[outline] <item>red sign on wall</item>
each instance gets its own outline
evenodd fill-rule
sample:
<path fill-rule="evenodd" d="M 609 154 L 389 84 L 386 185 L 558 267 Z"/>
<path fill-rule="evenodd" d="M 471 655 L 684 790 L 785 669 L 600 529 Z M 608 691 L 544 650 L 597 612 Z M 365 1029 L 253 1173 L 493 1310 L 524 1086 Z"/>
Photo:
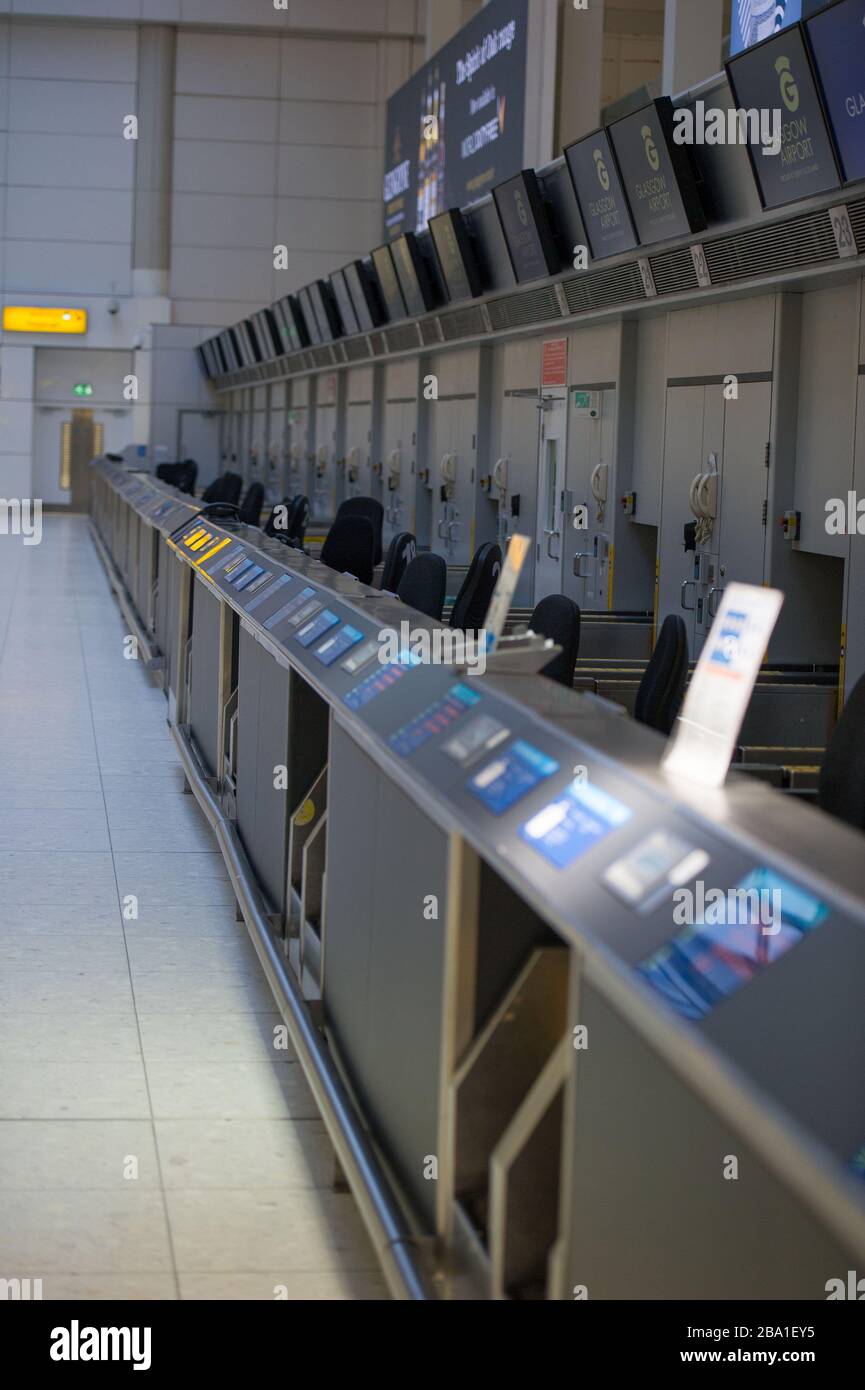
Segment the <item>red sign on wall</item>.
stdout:
<path fill-rule="evenodd" d="M 542 387 L 567 386 L 567 338 L 555 340 L 550 340 L 543 343 L 542 350 Z"/>

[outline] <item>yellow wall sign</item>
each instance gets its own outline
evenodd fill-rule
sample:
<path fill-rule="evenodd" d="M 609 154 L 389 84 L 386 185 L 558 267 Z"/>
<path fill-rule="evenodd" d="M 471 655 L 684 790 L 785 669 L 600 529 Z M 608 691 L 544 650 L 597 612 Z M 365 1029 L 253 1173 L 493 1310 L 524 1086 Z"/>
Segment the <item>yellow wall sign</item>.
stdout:
<path fill-rule="evenodd" d="M 5 305 L 3 309 L 2 327 L 4 331 L 28 333 L 83 334 L 87 332 L 87 311 L 83 309 L 16 305 Z"/>

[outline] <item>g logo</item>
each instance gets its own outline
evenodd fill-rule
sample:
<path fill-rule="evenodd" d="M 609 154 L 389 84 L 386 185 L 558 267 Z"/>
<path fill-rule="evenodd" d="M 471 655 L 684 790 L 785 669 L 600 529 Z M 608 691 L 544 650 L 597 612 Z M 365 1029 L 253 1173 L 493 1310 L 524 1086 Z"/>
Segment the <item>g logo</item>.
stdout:
<path fill-rule="evenodd" d="M 519 220 L 523 226 L 528 226 L 528 214 L 520 191 L 516 190 L 514 194 L 516 210 Z"/>
<path fill-rule="evenodd" d="M 653 138 L 651 127 L 645 124 L 641 130 L 641 135 L 643 140 L 646 159 L 653 171 L 658 171 L 660 162 L 656 145 Z"/>
<path fill-rule="evenodd" d="M 595 149 L 592 156 L 594 161 L 598 180 L 602 188 L 605 192 L 609 191 L 610 185 L 610 178 L 600 149 Z"/>
<path fill-rule="evenodd" d="M 782 100 L 789 111 L 794 113 L 798 108 L 800 99 L 797 84 L 790 69 L 791 65 L 788 58 L 781 56 L 775 62 L 775 70 L 779 75 Z"/>

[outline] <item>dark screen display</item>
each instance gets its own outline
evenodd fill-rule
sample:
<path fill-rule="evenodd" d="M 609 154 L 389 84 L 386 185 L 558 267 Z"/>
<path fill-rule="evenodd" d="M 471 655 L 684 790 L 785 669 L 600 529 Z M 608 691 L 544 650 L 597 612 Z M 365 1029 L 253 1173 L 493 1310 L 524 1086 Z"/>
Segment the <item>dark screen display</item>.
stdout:
<path fill-rule="evenodd" d="M 459 209 L 451 209 L 430 220 L 429 226 L 433 244 L 450 301 L 455 301 L 475 297 L 481 293 L 481 279 L 473 244 L 466 229 L 463 215 Z"/>
<path fill-rule="evenodd" d="M 361 330 L 367 332 L 380 325 L 384 317 L 377 289 L 370 276 L 364 263 L 358 260 L 348 264 L 343 270 L 346 283 Z"/>
<path fill-rule="evenodd" d="M 392 322 L 406 316 L 406 308 L 394 265 L 390 247 L 385 245 L 373 251 L 372 257 L 388 319 Z"/>
<path fill-rule="evenodd" d="M 620 171 L 622 184 L 639 240 L 644 245 L 704 230 L 707 223 L 698 197 L 686 146 L 674 143 L 672 102 L 667 97 L 661 98 L 609 127 L 608 132 Z"/>
<path fill-rule="evenodd" d="M 520 283 L 548 276 L 559 271 L 559 262 L 536 177 L 533 170 L 525 170 L 493 189 L 494 198 L 516 280 Z"/>
<path fill-rule="evenodd" d="M 728 63 L 727 68 L 730 83 L 738 108 L 780 110 L 780 149 L 750 140 L 748 149 L 759 193 L 765 208 L 774 208 L 837 187 L 840 181 L 816 83 L 811 70 L 801 27 L 797 25 L 743 53 Z"/>
<path fill-rule="evenodd" d="M 434 301 L 427 271 L 413 233 L 407 233 L 396 240 L 391 247 L 394 263 L 399 283 L 409 315 L 421 315 L 433 307 Z"/>
<path fill-rule="evenodd" d="M 360 333 L 360 327 L 348 290 L 344 275 L 340 269 L 330 274 L 330 281 L 336 303 L 342 322 L 345 333 L 349 335 Z"/>
<path fill-rule="evenodd" d="M 806 27 L 845 183 L 865 178 L 865 0 L 842 0 L 808 20 Z"/>
<path fill-rule="evenodd" d="M 322 341 L 320 329 L 313 306 L 308 287 L 300 290 L 299 299 L 301 311 L 306 328 L 307 335 L 310 343 L 318 346 Z"/>
<path fill-rule="evenodd" d="M 564 154 L 574 187 L 586 233 L 590 254 L 594 260 L 613 256 L 635 248 L 637 239 L 612 147 L 605 131 L 599 130 L 564 149 Z"/>
<path fill-rule="evenodd" d="M 319 280 L 312 283 L 309 287 L 310 297 L 319 328 L 322 342 L 328 342 L 341 335 L 342 330 L 329 285 L 323 281 Z"/>

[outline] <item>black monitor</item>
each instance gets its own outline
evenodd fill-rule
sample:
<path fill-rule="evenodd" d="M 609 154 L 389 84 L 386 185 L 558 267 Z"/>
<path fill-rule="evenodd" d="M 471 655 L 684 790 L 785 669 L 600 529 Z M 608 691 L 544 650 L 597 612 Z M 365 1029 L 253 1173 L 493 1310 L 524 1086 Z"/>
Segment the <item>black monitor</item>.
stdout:
<path fill-rule="evenodd" d="M 390 246 L 386 244 L 372 251 L 373 262 L 388 320 L 392 322 L 405 317 L 407 312 L 405 303 L 396 272 Z"/>
<path fill-rule="evenodd" d="M 330 274 L 330 283 L 345 333 L 349 335 L 356 335 L 361 331 L 357 316 L 353 305 L 344 274 L 342 270 L 336 270 Z"/>
<path fill-rule="evenodd" d="M 317 280 L 310 284 L 309 289 L 310 297 L 319 327 L 322 341 L 326 343 L 343 335 L 343 330 L 332 291 L 327 281 Z"/>
<path fill-rule="evenodd" d="M 435 298 L 428 270 L 414 233 L 408 232 L 398 237 L 391 245 L 392 256 L 403 297 L 409 314 L 417 317 L 435 308 Z"/>
<path fill-rule="evenodd" d="M 493 196 L 515 278 L 520 283 L 546 277 L 560 271 L 560 261 L 536 175 L 529 168 L 493 188 Z"/>
<path fill-rule="evenodd" d="M 232 370 L 236 371 L 246 365 L 241 350 L 239 334 L 236 328 L 232 327 L 225 330 L 223 337 Z"/>
<path fill-rule="evenodd" d="M 253 318 L 260 350 L 265 361 L 273 360 L 283 355 L 281 339 L 274 316 L 270 308 L 264 308 L 256 313 Z"/>
<path fill-rule="evenodd" d="M 275 317 L 280 328 L 285 352 L 287 353 L 299 351 L 310 344 L 303 315 L 297 298 L 291 294 L 287 294 L 274 305 Z"/>
<path fill-rule="evenodd" d="M 432 242 L 449 299 L 455 301 L 476 297 L 482 293 L 482 280 L 473 242 L 468 232 L 462 212 L 454 207 L 430 219 L 429 228 Z"/>
<path fill-rule="evenodd" d="M 615 156 L 606 131 L 600 129 L 566 147 L 564 153 L 586 234 L 589 251 L 593 260 L 614 256 L 634 249 L 637 245 L 637 238 Z"/>
<path fill-rule="evenodd" d="M 687 146 L 675 142 L 673 105 L 669 97 L 661 97 L 614 123 L 607 130 L 618 166 L 624 191 L 639 241 L 645 245 L 705 230 L 707 222 L 697 188 L 696 178 Z"/>
<path fill-rule="evenodd" d="M 375 281 L 362 260 L 354 260 L 343 268 L 343 273 L 361 331 L 369 332 L 383 324 L 385 315 Z"/>
<path fill-rule="evenodd" d="M 840 186 L 840 177 L 816 79 L 811 66 L 802 26 L 797 24 L 742 52 L 727 63 L 727 73 L 736 108 L 755 111 L 755 129 L 749 129 L 748 151 L 762 206 L 769 210 Z M 763 142 L 763 132 L 758 128 L 759 113 L 780 111 L 779 148 Z"/>
<path fill-rule="evenodd" d="M 305 287 L 299 291 L 299 303 L 308 338 L 311 345 L 320 345 L 322 341 L 321 333 L 310 295 L 309 288 Z"/>
<path fill-rule="evenodd" d="M 865 52 L 865 0 L 838 0 L 806 21 L 805 28 L 823 98 L 824 110 L 828 118 L 844 183 L 865 179 Z"/>

